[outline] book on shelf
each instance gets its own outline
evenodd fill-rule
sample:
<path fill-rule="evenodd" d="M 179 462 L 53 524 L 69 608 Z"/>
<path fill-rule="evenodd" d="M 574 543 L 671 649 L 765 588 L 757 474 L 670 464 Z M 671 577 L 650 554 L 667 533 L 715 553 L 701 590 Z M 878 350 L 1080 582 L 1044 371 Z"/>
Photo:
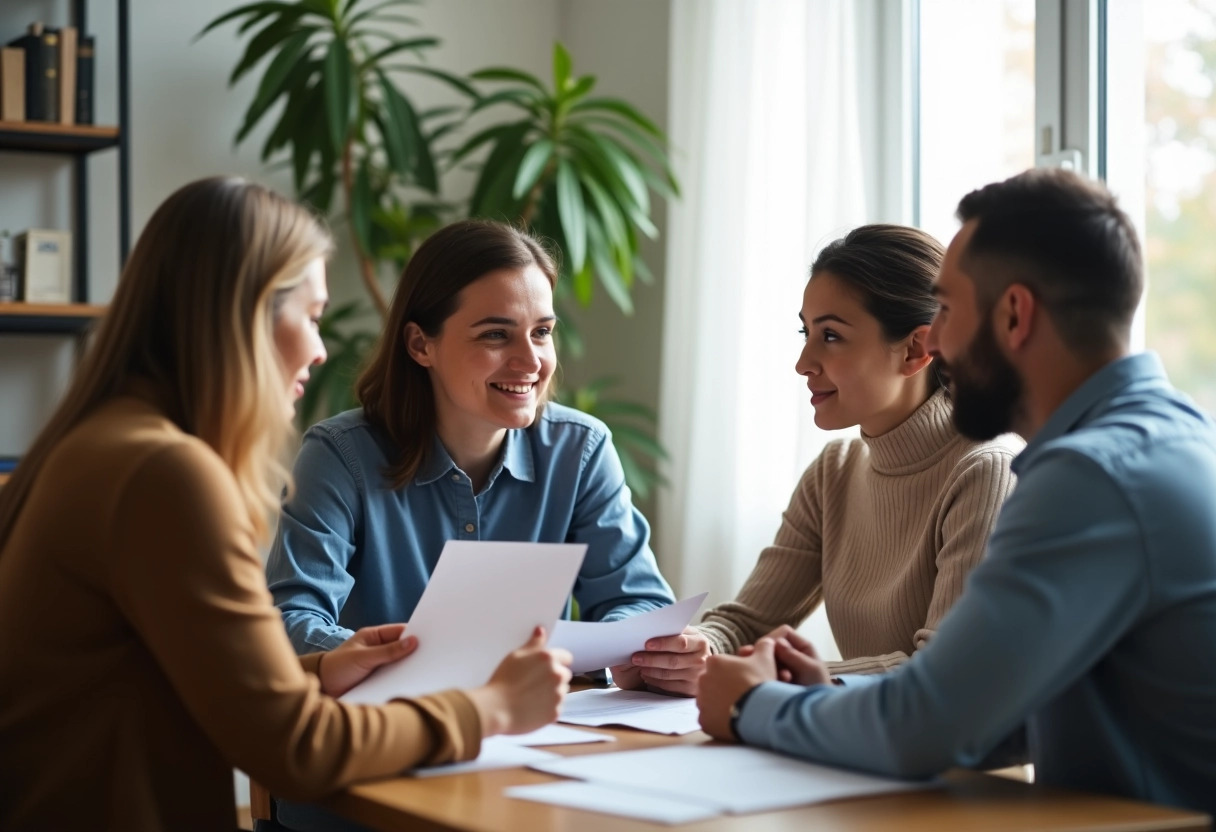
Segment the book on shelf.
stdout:
<path fill-rule="evenodd" d="M 65 25 L 58 30 L 59 42 L 58 79 L 59 86 L 58 97 L 58 124 L 73 126 L 76 122 L 76 111 L 75 102 L 77 91 L 77 28 Z"/>
<path fill-rule="evenodd" d="M 8 474 L 14 471 L 20 460 L 20 457 L 6 456 L 0 456 L 0 474 Z"/>
<path fill-rule="evenodd" d="M 71 233 L 67 231 L 40 229 L 31 229 L 16 236 L 15 243 L 17 260 L 19 267 L 21 288 L 20 299 L 29 302 L 67 304 L 72 302 L 71 278 L 72 274 L 72 242 Z"/>
<path fill-rule="evenodd" d="M 75 104 L 75 120 L 77 124 L 90 125 L 94 123 L 93 102 L 94 72 L 94 58 L 95 40 L 93 36 L 81 34 L 78 39 L 77 50 Z"/>
<path fill-rule="evenodd" d="M 0 47 L 0 121 L 13 122 L 23 122 L 26 116 L 25 95 L 25 55 L 22 49 L 14 47 Z"/>
<path fill-rule="evenodd" d="M 46 28 L 40 23 L 32 23 L 27 34 L 11 42 L 10 46 L 21 48 L 25 54 L 25 104 L 27 121 L 58 121 L 59 103 L 59 37 L 57 32 Z"/>

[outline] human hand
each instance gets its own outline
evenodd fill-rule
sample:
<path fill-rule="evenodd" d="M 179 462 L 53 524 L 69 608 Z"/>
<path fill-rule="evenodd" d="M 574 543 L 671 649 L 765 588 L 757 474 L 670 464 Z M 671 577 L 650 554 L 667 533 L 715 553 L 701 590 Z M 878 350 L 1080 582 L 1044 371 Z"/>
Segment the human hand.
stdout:
<path fill-rule="evenodd" d="M 323 655 L 317 667 L 322 692 L 333 697 L 340 696 L 362 681 L 377 667 L 403 659 L 415 651 L 418 643 L 415 637 L 402 638 L 406 629 L 406 624 L 396 623 L 362 628 L 354 633 L 345 643 Z"/>
<path fill-rule="evenodd" d="M 547 633 L 538 625 L 527 643 L 504 658 L 486 685 L 468 692 L 482 720 L 483 736 L 526 733 L 556 720 L 562 700 L 569 690 L 571 653 L 561 648 L 546 649 Z"/>
<path fill-rule="evenodd" d="M 645 645 L 645 650 L 633 654 L 630 664 L 619 666 L 619 670 L 625 674 L 629 682 L 637 682 L 636 687 L 646 685 L 686 696 L 695 696 L 699 680 L 705 669 L 705 662 L 710 653 L 709 640 L 695 627 L 686 627 L 680 634 L 649 639 Z M 625 687 L 618 678 L 618 666 L 611 669 L 619 687 Z"/>
<path fill-rule="evenodd" d="M 830 673 L 825 662 L 819 656 L 812 643 L 788 625 L 782 625 L 764 637 L 775 641 L 774 653 L 778 666 L 778 680 L 806 686 L 816 684 L 825 684 L 830 682 Z M 745 647 L 740 651 L 740 655 L 750 655 L 750 647 Z"/>
<path fill-rule="evenodd" d="M 701 677 L 697 698 L 701 725 L 704 731 L 716 739 L 733 742 L 739 742 L 730 727 L 730 712 L 733 705 L 750 689 L 765 682 L 777 680 L 777 664 L 774 654 L 775 642 L 767 637 L 758 640 L 748 656 L 715 655 L 708 657 L 705 674 Z"/>

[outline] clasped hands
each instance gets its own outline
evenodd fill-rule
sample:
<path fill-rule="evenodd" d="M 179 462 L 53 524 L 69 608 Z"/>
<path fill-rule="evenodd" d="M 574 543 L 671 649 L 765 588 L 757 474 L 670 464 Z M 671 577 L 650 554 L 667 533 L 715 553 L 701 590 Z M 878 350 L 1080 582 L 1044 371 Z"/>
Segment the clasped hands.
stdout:
<path fill-rule="evenodd" d="M 830 683 L 830 672 L 810 642 L 787 625 L 783 625 L 751 645 L 743 647 L 737 655 L 717 655 L 709 657 L 696 695 L 702 729 L 716 739 L 733 742 L 739 741 L 731 729 L 730 711 L 732 707 L 747 691 L 764 682 L 781 681 L 805 686 Z"/>

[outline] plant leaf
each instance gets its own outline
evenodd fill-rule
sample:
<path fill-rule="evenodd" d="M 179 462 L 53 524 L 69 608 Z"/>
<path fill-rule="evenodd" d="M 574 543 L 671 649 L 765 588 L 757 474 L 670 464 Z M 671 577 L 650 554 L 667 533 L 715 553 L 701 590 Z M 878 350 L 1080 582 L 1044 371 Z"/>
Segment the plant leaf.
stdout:
<path fill-rule="evenodd" d="M 593 289 L 593 278 L 590 259 L 584 265 L 583 269 L 573 274 L 571 282 L 575 297 L 579 304 L 585 308 L 591 304 Z"/>
<path fill-rule="evenodd" d="M 572 63 L 569 53 L 560 42 L 554 42 L 553 69 L 554 89 L 559 98 L 570 82 Z"/>
<path fill-rule="evenodd" d="M 540 178 L 553 152 L 553 142 L 548 139 L 540 139 L 530 147 L 524 155 L 519 167 L 513 188 L 512 194 L 515 199 L 522 199 Z"/>
<path fill-rule="evenodd" d="M 373 66 L 385 59 L 399 52 L 409 50 L 418 50 L 438 46 L 441 42 L 435 37 L 421 37 L 408 40 L 392 42 L 387 46 L 369 56 L 364 62 L 364 66 Z"/>
<path fill-rule="evenodd" d="M 257 21 L 277 11 L 294 8 L 294 4 L 285 2 L 256 2 L 241 6 L 224 13 L 207 24 L 199 33 L 195 35 L 194 40 L 198 40 L 210 31 L 230 21 L 243 16 L 251 15 L 253 20 Z"/>
<path fill-rule="evenodd" d="M 306 47 L 312 31 L 299 31 L 288 39 L 268 67 L 263 76 L 253 100 L 246 112 L 244 122 L 235 139 L 236 143 L 240 143 L 249 132 L 261 119 L 268 109 L 279 96 L 290 91 L 293 82 L 297 84 L 307 80 L 310 68 L 306 55 Z"/>
<path fill-rule="evenodd" d="M 514 81 L 526 84 L 533 87 L 544 96 L 548 96 L 548 91 L 538 78 L 520 70 L 504 67 L 491 67 L 475 71 L 468 76 L 472 79 L 482 81 Z"/>
<path fill-rule="evenodd" d="M 475 88 L 464 79 L 457 75 L 432 67 L 402 64 L 398 64 L 383 69 L 390 70 L 408 72 L 425 75 L 444 82 L 467 96 L 476 100 L 481 97 Z"/>
<path fill-rule="evenodd" d="M 525 127 L 531 126 L 531 122 L 526 120 L 504 125 L 497 125 L 483 130 L 469 139 L 462 146 L 452 153 L 450 164 L 454 165 L 486 143 L 500 139 L 503 135 L 518 129 L 521 125 Z"/>
<path fill-rule="evenodd" d="M 277 45 L 288 38 L 300 27 L 312 31 L 318 31 L 320 27 L 314 25 L 300 26 L 299 19 L 303 14 L 298 7 L 293 6 L 290 11 L 286 11 L 280 16 L 269 23 L 251 39 L 245 51 L 230 75 L 228 81 L 228 86 L 232 86 L 261 60 Z"/>
<path fill-rule="evenodd" d="M 624 314 L 632 316 L 634 309 L 629 289 L 613 261 L 610 249 L 597 222 L 592 218 L 588 218 L 587 230 L 590 254 L 600 283 L 605 289 L 610 297 Z"/>
<path fill-rule="evenodd" d="M 343 148 L 350 129 L 353 116 L 352 71 L 350 56 L 346 43 L 338 38 L 331 42 L 325 61 L 323 78 L 329 138 L 335 150 Z"/>
<path fill-rule="evenodd" d="M 544 99 L 533 92 L 523 88 L 510 88 L 478 99 L 472 106 L 470 112 L 474 113 L 499 103 L 509 103 L 519 107 L 538 117 L 544 109 Z"/>
<path fill-rule="evenodd" d="M 579 112 L 602 111 L 614 113 L 626 119 L 658 139 L 664 139 L 663 132 L 650 120 L 625 101 L 614 98 L 594 98 L 579 102 L 570 108 L 571 113 Z"/>
<path fill-rule="evenodd" d="M 587 220 L 585 206 L 576 172 L 570 162 L 559 158 L 556 181 L 557 204 L 562 226 L 568 247 L 571 272 L 578 272 L 583 268 L 587 253 Z"/>
<path fill-rule="evenodd" d="M 482 172 L 475 187 L 470 203 L 470 210 L 473 216 L 481 216 L 510 222 L 515 219 L 515 204 L 504 204 L 510 197 L 510 192 L 519 163 L 522 159 L 522 146 L 523 138 L 533 125 L 527 120 L 510 125 L 498 135 L 497 142 L 482 166 Z"/>

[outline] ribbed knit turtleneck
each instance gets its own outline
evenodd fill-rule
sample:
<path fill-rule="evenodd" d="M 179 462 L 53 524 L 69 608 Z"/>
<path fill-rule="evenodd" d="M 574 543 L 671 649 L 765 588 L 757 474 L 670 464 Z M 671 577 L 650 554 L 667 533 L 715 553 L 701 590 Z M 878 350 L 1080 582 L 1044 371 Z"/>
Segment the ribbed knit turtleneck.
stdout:
<path fill-rule="evenodd" d="M 1000 507 L 1014 482 L 1008 466 L 1022 444 L 1011 435 L 980 444 L 968 441 L 953 429 L 949 399 L 939 390 L 897 427 L 879 436 L 831 442 L 807 470 L 792 497 L 773 545 L 765 549 L 737 599 L 708 611 L 701 626 L 717 652 L 733 652 L 782 624 L 798 625 L 823 601 L 843 661 L 832 668 L 836 673 L 881 672 L 899 664 L 925 643 L 962 590 L 966 575 L 979 560 Z"/>
<path fill-rule="evenodd" d="M 950 442 L 968 444 L 953 426 L 951 402 L 942 391 L 936 391 L 903 422 L 888 432 L 872 437 L 862 434 L 861 440 L 868 447 L 871 466 L 875 472 L 890 475 L 902 475 L 915 473 L 931 466 L 943 455 L 949 453 Z"/>

